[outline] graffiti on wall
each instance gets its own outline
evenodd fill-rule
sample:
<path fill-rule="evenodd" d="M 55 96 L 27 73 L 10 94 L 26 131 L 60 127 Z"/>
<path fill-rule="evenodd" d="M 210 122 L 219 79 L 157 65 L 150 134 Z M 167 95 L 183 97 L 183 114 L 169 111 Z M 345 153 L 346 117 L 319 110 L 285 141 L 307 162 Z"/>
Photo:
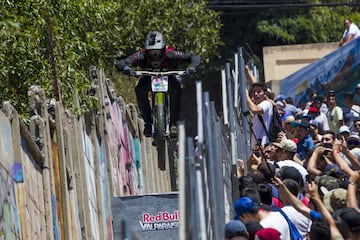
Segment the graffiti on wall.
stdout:
<path fill-rule="evenodd" d="M 337 94 L 337 96 L 342 96 L 347 91 L 352 91 L 359 82 L 360 52 L 360 39 L 355 39 L 355 40 L 331 53 L 317 61 L 303 68 L 282 80 L 280 83 L 280 93 L 284 94 L 293 98 L 296 104 L 303 103 L 309 101 L 309 95 L 313 92 L 317 92 L 322 95 L 327 94 L 329 90 L 334 90 Z"/>
<path fill-rule="evenodd" d="M 18 168 L 22 166 L 18 164 L 14 164 L 13 157 L 11 129 L 11 126 L 7 118 L 6 118 L 1 111 L 0 116 L 0 239 L 10 240 L 19 238 L 19 222 L 17 208 L 15 199 L 14 188 L 15 179 L 22 180 L 22 175 Z M 13 178 L 11 174 L 16 174 Z"/>
<path fill-rule="evenodd" d="M 97 139 L 96 143 L 97 151 L 98 164 L 99 174 L 99 178 L 98 178 L 100 185 L 100 189 L 102 196 L 102 202 L 101 204 L 102 210 L 104 217 L 102 218 L 103 222 L 105 237 L 105 238 L 110 240 L 113 238 L 112 235 L 111 215 L 110 196 L 108 180 L 107 168 L 105 152 L 105 149 L 100 146 L 98 139 Z"/>
<path fill-rule="evenodd" d="M 95 177 L 96 179 L 93 153 L 94 153 L 92 144 L 91 139 L 86 133 L 86 131 L 83 131 L 83 136 L 84 142 L 83 140 L 84 145 L 82 149 L 84 149 L 85 163 L 86 186 L 88 190 L 88 196 L 89 208 L 91 209 L 88 209 L 90 217 L 90 222 L 91 224 L 90 229 L 92 234 L 92 238 L 95 239 L 99 239 L 98 217 L 97 214 L 98 211 L 97 206 L 96 186 L 96 184 Z"/>

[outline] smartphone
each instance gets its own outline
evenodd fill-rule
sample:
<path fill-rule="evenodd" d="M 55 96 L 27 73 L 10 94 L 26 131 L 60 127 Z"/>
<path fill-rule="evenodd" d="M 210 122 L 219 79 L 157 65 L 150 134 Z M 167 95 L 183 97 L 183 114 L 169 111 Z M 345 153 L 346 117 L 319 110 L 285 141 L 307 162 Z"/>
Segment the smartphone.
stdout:
<path fill-rule="evenodd" d="M 309 183 L 315 180 L 314 179 L 309 173 L 307 176 L 306 174 L 306 181 Z"/>

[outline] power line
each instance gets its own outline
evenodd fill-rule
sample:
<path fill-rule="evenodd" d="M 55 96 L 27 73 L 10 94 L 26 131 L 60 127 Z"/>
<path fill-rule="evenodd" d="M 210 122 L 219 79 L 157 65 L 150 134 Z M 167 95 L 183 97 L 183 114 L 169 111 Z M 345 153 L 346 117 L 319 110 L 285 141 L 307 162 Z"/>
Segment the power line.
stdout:
<path fill-rule="evenodd" d="M 350 6 L 360 6 L 360 2 L 340 3 L 322 3 L 318 4 L 298 3 L 271 3 L 267 4 L 263 3 L 254 3 L 250 4 L 246 3 L 242 4 L 241 1 L 214 1 L 216 2 L 211 2 L 207 5 L 209 9 L 218 10 L 242 9 L 248 9 L 275 8 L 300 8 L 321 7 L 329 7 Z"/>

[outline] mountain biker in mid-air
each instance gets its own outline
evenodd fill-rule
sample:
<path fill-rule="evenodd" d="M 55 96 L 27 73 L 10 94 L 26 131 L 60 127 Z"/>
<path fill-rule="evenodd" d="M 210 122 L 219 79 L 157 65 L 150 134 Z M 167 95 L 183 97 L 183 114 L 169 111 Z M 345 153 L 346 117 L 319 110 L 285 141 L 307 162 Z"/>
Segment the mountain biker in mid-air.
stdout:
<path fill-rule="evenodd" d="M 174 47 L 166 46 L 166 41 L 163 35 L 157 31 L 150 31 L 145 38 L 145 45 L 143 49 L 131 55 L 124 59 L 117 60 L 115 65 L 118 70 L 128 75 L 133 75 L 133 71 L 130 67 L 137 66 L 143 69 L 159 70 L 166 69 L 167 71 L 172 70 L 176 70 L 180 64 L 185 63 L 189 64 L 186 69 L 187 74 L 196 73 L 196 68 L 200 63 L 200 56 L 192 53 L 188 53 L 177 51 Z M 152 133 L 152 126 L 151 109 L 148 94 L 151 88 L 151 83 L 150 76 L 141 76 L 135 88 L 136 96 L 140 114 L 145 123 L 144 132 L 145 136 L 150 137 Z M 179 118 L 181 98 L 181 81 L 175 76 L 169 76 L 170 112 L 170 129 L 171 135 L 176 135 L 177 131 L 176 124 Z"/>

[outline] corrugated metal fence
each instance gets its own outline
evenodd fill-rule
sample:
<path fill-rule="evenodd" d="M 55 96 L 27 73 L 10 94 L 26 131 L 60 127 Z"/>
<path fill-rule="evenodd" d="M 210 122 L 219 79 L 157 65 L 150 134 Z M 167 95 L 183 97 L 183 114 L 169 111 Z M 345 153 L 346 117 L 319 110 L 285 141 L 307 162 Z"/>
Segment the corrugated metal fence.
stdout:
<path fill-rule="evenodd" d="M 219 118 L 215 110 L 215 102 L 209 101 L 209 92 L 203 92 L 201 82 L 196 82 L 197 106 L 197 135 L 196 140 L 186 136 L 183 125 L 180 125 L 179 144 L 179 165 L 180 170 L 179 185 L 180 196 L 179 203 L 180 211 L 183 215 L 180 224 L 180 240 L 197 239 L 204 240 L 208 239 L 219 240 L 224 239 L 224 228 L 226 221 L 233 218 L 233 202 L 239 197 L 237 177 L 237 159 L 247 160 L 250 154 L 249 127 L 249 115 L 245 99 L 238 96 L 245 96 L 246 84 L 244 62 L 241 47 L 235 55 L 234 71 L 228 62 L 225 66 L 222 75 L 223 117 Z"/>

